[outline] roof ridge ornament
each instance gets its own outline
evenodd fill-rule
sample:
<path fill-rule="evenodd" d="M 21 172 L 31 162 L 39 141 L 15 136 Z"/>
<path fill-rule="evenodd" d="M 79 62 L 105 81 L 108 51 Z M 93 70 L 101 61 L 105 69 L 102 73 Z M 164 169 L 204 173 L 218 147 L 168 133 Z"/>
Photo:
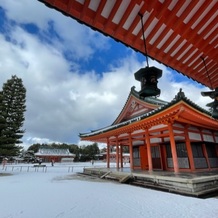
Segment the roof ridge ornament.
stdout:
<path fill-rule="evenodd" d="M 182 88 L 180 88 L 178 93 L 176 94 L 175 99 L 178 100 L 185 98 L 185 94 L 182 90 Z"/>
<path fill-rule="evenodd" d="M 206 106 L 210 107 L 211 109 L 211 114 L 213 118 L 218 119 L 218 87 L 216 87 L 214 91 L 209 91 L 201 92 L 201 95 L 205 97 L 209 97 L 214 100 L 214 101 L 207 104 Z"/>
<path fill-rule="evenodd" d="M 215 90 L 209 91 L 205 91 L 201 92 L 201 95 L 205 97 L 206 96 L 210 97 L 210 98 L 214 99 L 214 101 L 210 103 L 209 102 L 206 106 L 210 107 L 211 114 L 213 118 L 218 119 L 218 87 L 216 87 Z M 206 63 L 204 57 L 201 57 L 201 58 L 203 61 L 207 75 L 211 86 L 211 89 L 213 89 L 213 87 L 210 76 L 209 75 L 209 74 Z"/>

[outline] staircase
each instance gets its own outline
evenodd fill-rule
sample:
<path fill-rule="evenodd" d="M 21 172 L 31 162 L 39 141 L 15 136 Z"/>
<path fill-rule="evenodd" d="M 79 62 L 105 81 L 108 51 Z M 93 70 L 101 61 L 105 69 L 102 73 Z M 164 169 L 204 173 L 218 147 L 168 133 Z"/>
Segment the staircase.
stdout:
<path fill-rule="evenodd" d="M 100 178 L 103 179 L 111 180 L 120 182 L 121 183 L 127 183 L 132 179 L 132 175 L 129 173 L 122 173 L 115 171 L 111 171 L 107 169 L 98 169 L 84 168 L 83 174 L 91 176 L 95 176 Z"/>

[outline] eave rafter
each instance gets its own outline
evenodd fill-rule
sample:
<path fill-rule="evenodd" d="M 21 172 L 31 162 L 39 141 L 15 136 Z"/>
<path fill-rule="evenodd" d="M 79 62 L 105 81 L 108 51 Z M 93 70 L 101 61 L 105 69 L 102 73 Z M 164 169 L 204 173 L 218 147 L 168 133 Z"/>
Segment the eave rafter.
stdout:
<path fill-rule="evenodd" d="M 123 126 L 121 122 L 119 125 L 121 126 L 115 126 L 108 130 L 96 133 L 96 135 L 92 135 L 88 136 L 87 140 L 91 139 L 95 140 L 100 138 L 100 139 L 105 141 L 106 138 L 117 137 L 121 137 L 125 134 L 129 133 L 135 136 L 139 136 L 143 135 L 143 132 L 139 132 L 147 129 L 151 129 L 151 134 L 154 138 L 156 133 L 160 135 L 157 137 L 164 137 L 165 133 L 161 133 L 169 128 L 166 127 L 170 124 L 171 126 L 175 123 L 180 123 L 183 125 L 190 125 L 198 127 L 202 127 L 207 128 L 213 130 L 218 130 L 218 125 L 217 121 L 213 119 L 208 115 L 202 112 L 191 106 L 187 103 L 183 101 L 180 101 L 164 110 L 159 111 L 159 112 L 149 116 L 142 119 L 137 119 L 133 122 Z M 183 133 L 175 133 L 175 136 L 183 136 Z M 152 130 L 153 126 L 159 126 L 159 127 Z M 85 140 L 86 136 L 82 139 Z M 175 129 L 179 129 L 176 126 Z"/>
<path fill-rule="evenodd" d="M 143 15 L 143 20 L 148 56 L 168 66 L 208 87 L 213 88 L 218 87 L 218 81 L 217 77 L 218 69 L 218 51 L 217 47 L 218 27 L 217 21 L 218 13 L 218 0 L 203 0 L 189 1 L 181 0 L 177 1 L 171 0 L 167 1 L 151 0 L 141 0 L 129 1 L 123 0 L 115 1 L 103 0 L 99 1 L 93 0 L 39 0 L 48 6 L 57 10 L 96 30 L 117 40 L 139 52 L 145 54 L 145 50 L 143 40 L 139 13 Z M 201 57 L 204 57 L 208 68 L 208 73 L 210 78 L 214 78 L 211 85 L 206 72 Z"/>
<path fill-rule="evenodd" d="M 206 116 L 192 109 L 188 108 L 186 108 L 183 115 L 178 118 L 178 121 L 181 122 L 204 128 L 206 128 L 214 130 L 218 129 L 218 124 L 216 120 L 211 118 L 208 114 L 208 116 Z"/>
<path fill-rule="evenodd" d="M 178 110 L 172 111 L 161 116 L 155 115 L 152 116 L 137 122 L 121 127 L 113 129 L 109 131 L 103 132 L 97 135 L 94 135 L 83 138 L 89 140 L 91 139 L 94 140 L 101 138 L 101 139 L 106 138 L 104 139 L 109 138 L 112 136 L 117 136 L 121 135 L 125 133 L 131 133 L 140 130 L 144 129 L 143 130 L 151 128 L 151 127 L 156 125 L 163 124 L 173 123 L 174 120 L 178 118 L 179 114 L 181 111 L 181 109 L 176 109 Z"/>

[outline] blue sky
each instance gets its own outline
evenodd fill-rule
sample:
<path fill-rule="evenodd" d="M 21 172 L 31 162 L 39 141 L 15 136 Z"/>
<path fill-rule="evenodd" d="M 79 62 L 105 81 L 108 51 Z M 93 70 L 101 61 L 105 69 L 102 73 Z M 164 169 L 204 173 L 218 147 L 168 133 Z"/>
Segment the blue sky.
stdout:
<path fill-rule="evenodd" d="M 103 35 L 48 7 L 36 0 L 0 0 L 0 70 L 1 74 L 0 81 L 1 87 L 12 75 L 16 75 L 22 79 L 27 91 L 27 109 L 24 127 L 26 131 L 22 141 L 25 148 L 34 143 L 48 143 L 53 142 L 83 144 L 79 139 L 78 134 L 110 125 L 116 119 L 124 105 L 132 85 L 139 91 L 140 85 L 134 78 L 134 73 L 139 69 L 146 66 L 146 60 L 144 56 L 110 38 Z M 158 84 L 161 91 L 161 99 L 171 101 L 181 87 L 187 97 L 204 108 L 210 100 L 201 96 L 200 92 L 208 89 L 159 63 L 149 59 L 149 65 L 158 67 L 163 70 L 163 75 Z"/>

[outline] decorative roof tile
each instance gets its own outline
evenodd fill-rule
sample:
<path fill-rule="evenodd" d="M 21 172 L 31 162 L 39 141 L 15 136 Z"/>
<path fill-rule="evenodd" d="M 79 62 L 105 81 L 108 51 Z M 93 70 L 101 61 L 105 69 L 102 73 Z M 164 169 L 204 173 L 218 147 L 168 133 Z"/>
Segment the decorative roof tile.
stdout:
<path fill-rule="evenodd" d="M 105 127 L 89 133 L 80 133 L 79 135 L 80 137 L 84 137 L 93 136 L 102 133 L 118 128 L 122 127 L 131 123 L 136 122 L 140 120 L 145 119 L 166 109 L 176 104 L 181 101 L 185 102 L 186 103 L 197 110 L 205 114 L 210 115 L 212 114 L 208 111 L 202 108 L 193 102 L 185 96 L 184 91 L 183 93 L 181 88 L 179 91 L 172 101 L 170 102 L 163 101 L 159 99 L 148 97 L 143 99 L 143 101 L 147 102 L 148 101 L 161 105 L 160 106 L 153 110 L 149 112 L 143 114 L 139 116 L 135 117 L 131 119 L 117 124 L 113 124 L 110 126 Z M 127 99 L 126 105 L 131 94 L 132 94 L 136 97 L 139 98 L 139 94 L 138 96 L 137 93 L 134 89 L 134 87 L 132 87 L 129 95 Z"/>
<path fill-rule="evenodd" d="M 34 154 L 36 155 L 47 156 L 51 155 L 60 156 L 75 156 L 74 154 L 70 153 L 69 149 L 64 149 L 48 148 L 40 148 L 38 152 Z"/>

